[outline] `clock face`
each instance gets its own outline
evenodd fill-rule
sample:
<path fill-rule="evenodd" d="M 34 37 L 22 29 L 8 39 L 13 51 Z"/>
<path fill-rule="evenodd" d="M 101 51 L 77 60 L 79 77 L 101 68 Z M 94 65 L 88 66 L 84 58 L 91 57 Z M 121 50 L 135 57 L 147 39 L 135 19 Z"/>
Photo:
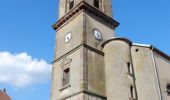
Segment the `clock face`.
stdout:
<path fill-rule="evenodd" d="M 72 36 L 72 34 L 71 33 L 67 33 L 67 35 L 65 37 L 65 43 L 67 43 L 71 40 Z"/>
<path fill-rule="evenodd" d="M 95 28 L 93 32 L 95 37 L 97 40 L 102 40 L 102 35 L 100 31 L 96 29 Z"/>

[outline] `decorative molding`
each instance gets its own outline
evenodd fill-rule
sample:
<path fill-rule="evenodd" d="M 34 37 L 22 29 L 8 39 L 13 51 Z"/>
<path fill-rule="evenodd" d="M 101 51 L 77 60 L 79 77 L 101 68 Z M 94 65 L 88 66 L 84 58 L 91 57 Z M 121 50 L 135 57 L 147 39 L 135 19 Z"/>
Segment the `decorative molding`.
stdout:
<path fill-rule="evenodd" d="M 103 95 L 98 94 L 94 92 L 87 90 L 81 90 L 77 92 L 74 92 L 65 96 L 62 97 L 58 100 L 64 100 L 68 98 L 73 97 L 76 95 L 82 94 L 81 93 L 95 96 L 101 98 L 103 100 L 107 100 L 107 97 Z"/>
<path fill-rule="evenodd" d="M 64 90 L 69 88 L 70 86 L 71 88 L 71 84 L 69 84 L 63 87 L 60 87 L 62 88 L 58 91 L 62 92 Z"/>
<path fill-rule="evenodd" d="M 100 55 L 104 56 L 104 53 L 103 52 L 96 49 L 88 45 L 83 43 L 84 44 L 81 44 L 70 51 L 59 57 L 53 60 L 55 61 L 51 62 L 54 64 L 56 62 L 57 62 L 71 54 L 82 47 L 86 47 L 85 48 L 94 52 Z"/>
<path fill-rule="evenodd" d="M 118 38 L 112 37 L 114 38 L 111 38 L 107 40 L 102 43 L 101 47 L 104 48 L 104 46 L 108 43 L 112 41 L 123 41 L 127 43 L 128 44 L 130 45 L 128 46 L 132 46 L 132 43 L 129 39 L 125 38 Z"/>
<path fill-rule="evenodd" d="M 70 64 L 72 61 L 72 59 L 70 58 L 64 58 L 60 65 L 62 67 L 63 67 Z"/>
<path fill-rule="evenodd" d="M 69 20 L 75 15 L 81 11 L 83 11 L 89 14 L 90 15 L 96 16 L 95 17 L 95 18 L 105 24 L 111 28 L 115 29 L 119 24 L 119 23 L 104 13 L 98 9 L 94 7 L 93 7 L 84 1 L 82 1 L 77 5 L 64 16 L 57 22 L 52 26 L 54 30 L 57 30 L 64 24 Z"/>
<path fill-rule="evenodd" d="M 152 50 L 163 57 L 169 61 L 170 61 L 170 56 L 166 54 L 157 48 L 153 46 L 151 46 L 150 49 Z"/>

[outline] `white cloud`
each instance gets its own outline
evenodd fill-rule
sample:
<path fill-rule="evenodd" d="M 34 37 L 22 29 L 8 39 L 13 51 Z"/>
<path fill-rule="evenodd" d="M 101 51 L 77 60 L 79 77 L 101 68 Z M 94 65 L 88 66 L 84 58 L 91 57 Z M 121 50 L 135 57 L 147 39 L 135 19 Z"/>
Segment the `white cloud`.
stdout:
<path fill-rule="evenodd" d="M 50 79 L 51 65 L 46 62 L 46 61 L 42 59 L 38 60 L 39 59 L 34 59 L 26 53 L 25 52 L 17 54 L 12 54 L 8 52 L 0 52 L 0 82 L 11 85 L 17 87 L 23 87 L 38 83 L 42 83 L 48 81 Z"/>

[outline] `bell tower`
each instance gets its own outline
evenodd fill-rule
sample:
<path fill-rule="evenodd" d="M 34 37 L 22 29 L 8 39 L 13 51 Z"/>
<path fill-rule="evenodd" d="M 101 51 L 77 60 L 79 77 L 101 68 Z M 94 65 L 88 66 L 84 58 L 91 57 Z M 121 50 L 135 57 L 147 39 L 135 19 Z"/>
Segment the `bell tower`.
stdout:
<path fill-rule="evenodd" d="M 112 18 L 112 0 L 59 0 L 59 18 L 57 22 L 52 26 L 56 32 L 56 44 L 55 55 L 53 63 L 51 85 L 51 100 L 107 100 L 106 93 L 105 77 L 104 60 L 104 54 L 101 47 L 102 42 L 109 39 L 110 37 L 114 37 L 114 29 L 120 24 Z"/>

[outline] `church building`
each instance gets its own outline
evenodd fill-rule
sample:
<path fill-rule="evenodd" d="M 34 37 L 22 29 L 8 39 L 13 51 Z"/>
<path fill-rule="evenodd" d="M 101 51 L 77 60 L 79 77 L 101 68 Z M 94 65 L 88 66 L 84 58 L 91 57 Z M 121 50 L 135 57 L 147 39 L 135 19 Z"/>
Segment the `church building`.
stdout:
<path fill-rule="evenodd" d="M 170 57 L 158 49 L 151 45 L 147 45 L 134 43 L 129 40 L 125 38 L 121 38 L 115 37 L 115 28 L 119 26 L 119 23 L 113 19 L 112 14 L 112 0 L 58 0 L 59 3 L 58 20 L 53 26 L 53 28 L 56 32 L 56 43 L 55 56 L 53 62 L 51 84 L 51 91 L 50 100 L 170 100 Z"/>

